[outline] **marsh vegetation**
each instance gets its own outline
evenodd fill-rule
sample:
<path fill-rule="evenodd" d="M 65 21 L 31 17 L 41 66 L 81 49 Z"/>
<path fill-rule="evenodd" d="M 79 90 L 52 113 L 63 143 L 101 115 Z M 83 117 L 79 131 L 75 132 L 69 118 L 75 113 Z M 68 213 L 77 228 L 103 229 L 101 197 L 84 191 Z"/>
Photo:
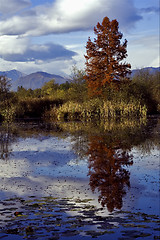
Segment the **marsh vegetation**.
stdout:
<path fill-rule="evenodd" d="M 84 121 L 97 120 L 102 120 L 102 121 L 110 119 L 134 117 L 144 118 L 149 114 L 156 114 L 160 112 L 160 93 L 159 72 L 152 74 L 147 71 L 141 70 L 131 80 L 127 85 L 125 83 L 119 90 L 111 88 L 111 86 L 106 89 L 105 95 L 97 97 L 89 97 L 87 94 L 87 89 L 86 84 L 83 78 L 84 72 L 74 68 L 74 73 L 71 81 L 60 85 L 55 84 L 53 79 L 47 83 L 40 89 L 33 90 L 29 89 L 27 90 L 21 87 L 19 87 L 17 92 L 10 92 L 9 83 L 6 78 L 1 77 L 1 92 L 0 96 L 1 100 L 0 105 L 0 118 L 9 121 L 15 118 L 47 118 L 54 121 L 61 120 L 80 120 Z M 5 79 L 5 89 L 2 85 Z"/>

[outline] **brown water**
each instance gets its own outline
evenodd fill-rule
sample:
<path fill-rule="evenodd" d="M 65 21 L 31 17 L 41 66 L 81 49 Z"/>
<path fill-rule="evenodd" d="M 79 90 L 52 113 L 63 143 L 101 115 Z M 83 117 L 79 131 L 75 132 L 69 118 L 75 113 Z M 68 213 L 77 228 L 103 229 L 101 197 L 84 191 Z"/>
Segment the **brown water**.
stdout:
<path fill-rule="evenodd" d="M 160 157 L 159 152 L 160 146 L 159 142 L 160 124 L 160 117 L 150 116 L 147 121 L 126 120 L 121 122 L 93 123 L 68 122 L 64 123 L 18 122 L 11 125 L 0 125 L 0 215 L 0 238 L 9 239 L 89 239 L 93 238 L 104 239 L 158 239 L 159 231 L 159 169 Z"/>

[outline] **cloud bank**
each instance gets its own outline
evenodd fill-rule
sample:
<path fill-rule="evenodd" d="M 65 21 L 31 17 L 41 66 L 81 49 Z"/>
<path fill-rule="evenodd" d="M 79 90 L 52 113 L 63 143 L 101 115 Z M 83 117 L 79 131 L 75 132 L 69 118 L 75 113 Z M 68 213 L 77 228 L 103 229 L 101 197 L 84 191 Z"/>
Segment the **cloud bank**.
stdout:
<path fill-rule="evenodd" d="M 154 16 L 159 12 L 159 8 L 156 6 L 149 6 L 137 9 L 134 4 L 134 0 L 123 0 L 119 1 L 115 0 L 82 0 L 78 1 L 74 0 L 9 0 L 0 0 L 0 62 L 1 68 L 7 69 L 20 67 L 18 69 L 28 69 L 27 72 L 32 71 L 36 68 L 42 68 L 38 70 L 58 72 L 60 68 L 66 71 L 73 63 L 77 62 L 82 65 L 84 53 L 83 52 L 88 36 L 93 32 L 93 28 L 98 22 L 102 22 L 103 18 L 107 15 L 111 20 L 116 18 L 120 26 L 120 31 L 125 32 L 125 35 L 137 28 L 137 23 L 142 24 L 140 20 L 145 19 L 146 15 Z M 80 47 L 73 48 L 75 41 Z M 81 36 L 87 35 L 81 39 Z"/>
<path fill-rule="evenodd" d="M 2 38 L 1 36 L 0 53 L 2 58 L 7 61 L 18 62 L 33 62 L 42 63 L 45 61 L 63 60 L 70 59 L 74 56 L 76 55 L 76 53 L 70 50 L 68 50 L 64 47 L 58 44 L 49 43 L 43 44 L 32 44 L 28 38 L 24 38 L 13 36 L 3 36 Z"/>
<path fill-rule="evenodd" d="M 92 29 L 96 25 L 98 21 L 102 21 L 103 17 L 107 16 L 111 18 L 118 18 L 124 28 L 127 28 L 133 26 L 135 22 L 141 18 L 137 13 L 132 0 L 121 0 L 120 2 L 116 0 L 82 0 L 77 2 L 76 0 L 57 0 L 39 5 L 33 6 L 31 0 L 0 0 L 0 55 L 5 61 L 20 62 L 32 62 L 34 61 L 40 63 L 45 61 L 70 59 L 76 55 L 75 52 L 68 50 L 64 47 L 58 44 L 52 43 L 37 44 L 33 45 L 31 42 L 32 37 L 47 36 L 51 34 L 75 32 L 76 31 L 86 31 Z"/>
<path fill-rule="evenodd" d="M 8 15 L 13 14 L 20 11 L 21 10 L 30 6 L 31 4 L 30 0 L 0 0 L 0 14 L 2 15 L 6 15 L 6 14 Z"/>
<path fill-rule="evenodd" d="M 23 8 L 23 12 L 18 13 L 10 17 L 3 16 L 0 22 L 1 27 L 0 32 L 1 35 L 17 35 L 34 36 L 38 36 L 59 33 L 70 32 L 82 30 L 87 30 L 93 28 L 97 22 L 102 20 L 106 16 L 113 18 L 117 18 L 118 22 L 119 20 L 123 28 L 129 28 L 135 24 L 141 17 L 138 13 L 134 5 L 132 0 L 123 0 L 119 1 L 115 0 L 83 0 L 79 1 L 71 0 L 57 0 L 52 3 L 48 4 L 40 5 L 32 8 L 32 7 L 25 9 L 30 4 L 30 0 L 0 0 L 4 2 L 3 3 L 0 9 L 2 13 L 2 10 L 5 14 L 7 11 L 17 12 L 18 8 L 22 10 Z M 10 6 L 11 4 L 12 8 Z"/>

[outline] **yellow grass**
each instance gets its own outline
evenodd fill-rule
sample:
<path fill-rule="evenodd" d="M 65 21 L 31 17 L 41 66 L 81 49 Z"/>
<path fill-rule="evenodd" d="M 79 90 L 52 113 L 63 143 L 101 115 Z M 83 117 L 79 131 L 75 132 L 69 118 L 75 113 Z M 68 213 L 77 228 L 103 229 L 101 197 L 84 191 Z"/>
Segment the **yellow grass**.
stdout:
<path fill-rule="evenodd" d="M 92 99 L 88 101 L 83 103 L 72 102 L 70 101 L 64 104 L 60 107 L 55 110 L 54 109 L 54 114 L 58 121 L 59 120 L 65 119 L 70 120 L 81 120 L 85 121 L 96 120 L 101 120 L 116 119 L 117 117 L 121 118 L 134 117 L 146 117 L 147 113 L 147 109 L 145 105 L 142 106 L 139 102 L 133 101 L 128 102 L 130 103 L 126 103 L 122 101 L 116 102 L 112 101 L 104 101 L 97 99 Z"/>

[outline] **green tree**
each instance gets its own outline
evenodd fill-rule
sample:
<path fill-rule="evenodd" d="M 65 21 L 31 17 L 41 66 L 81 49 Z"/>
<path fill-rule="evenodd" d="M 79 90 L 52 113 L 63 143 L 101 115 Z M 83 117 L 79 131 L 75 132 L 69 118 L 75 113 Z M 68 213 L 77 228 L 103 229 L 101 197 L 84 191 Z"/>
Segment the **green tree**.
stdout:
<path fill-rule="evenodd" d="M 72 67 L 71 78 L 70 84 L 71 86 L 69 90 L 68 90 L 70 98 L 72 99 L 70 100 L 74 100 L 82 102 L 82 101 L 86 100 L 87 94 L 86 82 L 85 77 L 85 71 L 77 68 L 78 67 L 74 66 Z"/>
<path fill-rule="evenodd" d="M 54 93 L 58 88 L 58 84 L 55 84 L 55 80 L 54 79 L 50 80 L 50 81 L 45 83 L 42 87 L 41 90 L 42 88 L 42 93 L 43 95 L 47 95 L 50 96 L 54 94 Z"/>
<path fill-rule="evenodd" d="M 10 106 L 10 102 L 9 100 L 10 96 L 9 92 L 10 88 L 11 84 L 10 86 L 10 81 L 4 76 L 0 76 L 0 110 L 2 111 L 9 108 Z"/>
<path fill-rule="evenodd" d="M 71 83 L 70 85 L 69 81 L 65 81 L 67 82 L 60 84 L 59 89 L 62 90 L 66 90 L 64 91 L 68 90 L 71 86 Z"/>
<path fill-rule="evenodd" d="M 2 117 L 7 121 L 13 120 L 12 119 L 14 115 L 14 110 L 13 103 L 15 99 L 14 98 L 14 94 L 10 92 L 10 89 L 11 85 L 9 80 L 4 76 L 0 76 L 0 114 L 2 119 Z"/>
<path fill-rule="evenodd" d="M 41 88 L 36 88 L 38 89 L 33 90 L 33 96 L 37 98 L 41 98 L 42 94 L 42 92 Z"/>
<path fill-rule="evenodd" d="M 137 70 L 136 74 L 133 76 L 130 89 L 131 89 L 132 95 L 133 93 L 136 98 L 141 98 L 141 102 L 142 101 L 146 104 L 148 109 L 148 113 L 154 113 L 159 112 L 160 114 L 160 73 L 159 71 L 153 72 L 153 73 L 148 70 L 150 69 L 139 69 L 141 70 Z"/>

